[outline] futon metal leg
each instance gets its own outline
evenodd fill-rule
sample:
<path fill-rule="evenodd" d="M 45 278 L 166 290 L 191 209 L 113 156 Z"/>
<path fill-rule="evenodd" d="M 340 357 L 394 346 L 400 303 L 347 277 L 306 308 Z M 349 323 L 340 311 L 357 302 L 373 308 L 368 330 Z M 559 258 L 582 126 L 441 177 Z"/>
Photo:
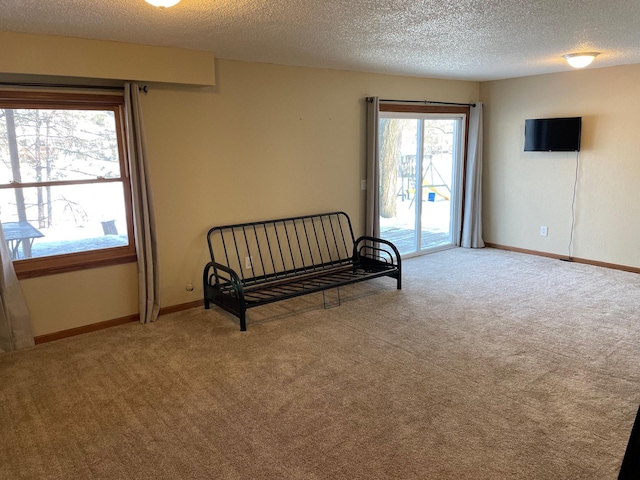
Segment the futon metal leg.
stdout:
<path fill-rule="evenodd" d="M 341 287 L 336 287 L 337 293 L 337 304 L 331 305 L 331 307 L 339 306 L 341 305 L 340 288 Z M 325 290 L 322 291 L 323 299 L 323 306 L 324 310 L 329 308 L 327 305 L 326 301 Z"/>
<path fill-rule="evenodd" d="M 239 317 L 240 323 L 240 330 L 242 331 L 246 331 L 246 310 L 244 310 L 240 313 Z"/>

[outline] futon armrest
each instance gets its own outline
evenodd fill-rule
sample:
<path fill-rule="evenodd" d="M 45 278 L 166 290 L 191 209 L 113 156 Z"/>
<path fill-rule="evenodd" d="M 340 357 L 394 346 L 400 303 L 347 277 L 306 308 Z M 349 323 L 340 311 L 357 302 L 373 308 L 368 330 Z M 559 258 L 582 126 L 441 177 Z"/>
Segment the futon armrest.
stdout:
<path fill-rule="evenodd" d="M 204 269 L 204 284 L 220 289 L 227 287 L 232 287 L 238 298 L 242 298 L 244 296 L 243 291 L 244 289 L 243 284 L 238 274 L 232 269 L 216 262 L 209 262 Z"/>
<path fill-rule="evenodd" d="M 391 264 L 400 267 L 401 261 L 400 253 L 393 243 L 384 239 L 365 235 L 358 238 L 354 244 L 354 260 L 365 258 Z"/>

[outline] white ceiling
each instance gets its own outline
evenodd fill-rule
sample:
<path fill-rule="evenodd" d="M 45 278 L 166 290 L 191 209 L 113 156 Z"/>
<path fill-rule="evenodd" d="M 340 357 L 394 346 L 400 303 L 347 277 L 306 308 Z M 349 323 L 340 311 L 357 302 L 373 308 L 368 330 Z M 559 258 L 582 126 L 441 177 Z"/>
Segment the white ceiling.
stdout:
<path fill-rule="evenodd" d="M 50 34 L 176 47 L 210 51 L 220 58 L 383 73 L 482 81 L 570 70 L 561 55 L 578 51 L 598 51 L 602 53 L 589 68 L 640 63 L 640 0 L 185 0 L 170 9 L 158 9 L 140 0 L 0 0 L 0 30 Z"/>

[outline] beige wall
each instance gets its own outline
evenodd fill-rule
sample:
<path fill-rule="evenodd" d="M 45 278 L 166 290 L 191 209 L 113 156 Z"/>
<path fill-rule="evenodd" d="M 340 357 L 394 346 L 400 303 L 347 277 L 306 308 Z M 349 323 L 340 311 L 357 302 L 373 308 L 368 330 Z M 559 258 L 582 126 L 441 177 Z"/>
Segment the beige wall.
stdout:
<path fill-rule="evenodd" d="M 473 82 L 458 82 L 261 64 L 220 60 L 217 65 L 217 87 L 201 89 L 153 86 L 144 100 L 145 123 L 152 162 L 151 170 L 158 211 L 162 305 L 174 305 L 199 298 L 201 270 L 208 258 L 205 235 L 211 226 L 237 222 L 344 209 L 351 217 L 357 234 L 364 231 L 365 192 L 360 190 L 360 180 L 365 178 L 365 95 L 377 95 L 382 98 L 423 99 L 469 102 L 478 99 L 479 85 Z M 193 281 L 199 288 L 192 295 L 185 292 L 186 281 Z"/>
<path fill-rule="evenodd" d="M 377 95 L 382 98 L 419 99 L 460 102 L 478 101 L 479 83 L 370 74 L 219 60 L 216 64 L 216 87 L 202 87 L 150 84 L 149 93 L 143 97 L 143 109 L 150 162 L 151 180 L 157 208 L 157 230 L 160 253 L 161 307 L 200 300 L 202 269 L 208 259 L 205 234 L 211 226 L 229 223 L 344 209 L 352 218 L 357 235 L 363 232 L 365 194 L 360 189 L 360 180 L 365 178 L 365 95 Z M 24 280 L 22 284 L 33 319 L 35 334 L 40 335 L 137 313 L 137 282 L 135 265 L 125 265 Z M 193 293 L 186 292 L 185 285 L 190 280 L 197 287 Z"/>
<path fill-rule="evenodd" d="M 138 312 L 137 283 L 137 265 L 134 263 L 22 280 L 21 284 L 32 319 L 33 329 L 36 336 L 132 315 Z"/>
<path fill-rule="evenodd" d="M 210 52 L 198 51 L 156 46 L 139 45 L 127 43 L 54 36 L 48 36 L 14 32 L 0 31 L 0 72 L 4 74 L 29 74 L 53 76 L 78 77 L 89 79 L 108 79 L 136 81 L 151 81 L 206 86 L 215 84 L 214 57 Z"/>
<path fill-rule="evenodd" d="M 580 154 L 573 253 L 574 257 L 640 268 L 640 250 L 637 245 L 640 232 L 640 138 L 638 132 L 637 112 L 640 105 L 640 64 L 610 68 L 593 69 L 491 82 L 481 83 L 481 97 L 485 105 L 484 193 L 484 239 L 488 242 L 567 256 L 570 238 L 572 201 L 575 176 L 576 158 L 575 153 L 524 152 L 524 123 L 527 118 L 583 116 L 582 147 Z M 542 225 L 549 226 L 548 237 L 540 237 L 539 230 Z"/>

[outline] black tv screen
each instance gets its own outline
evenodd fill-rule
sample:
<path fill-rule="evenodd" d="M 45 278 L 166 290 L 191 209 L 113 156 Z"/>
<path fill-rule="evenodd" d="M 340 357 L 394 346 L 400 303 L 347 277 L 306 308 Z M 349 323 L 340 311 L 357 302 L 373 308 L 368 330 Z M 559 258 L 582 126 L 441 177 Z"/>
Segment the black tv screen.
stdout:
<path fill-rule="evenodd" d="M 582 117 L 570 117 L 565 118 L 529 119 L 525 120 L 525 151 L 580 151 L 580 145 Z"/>

